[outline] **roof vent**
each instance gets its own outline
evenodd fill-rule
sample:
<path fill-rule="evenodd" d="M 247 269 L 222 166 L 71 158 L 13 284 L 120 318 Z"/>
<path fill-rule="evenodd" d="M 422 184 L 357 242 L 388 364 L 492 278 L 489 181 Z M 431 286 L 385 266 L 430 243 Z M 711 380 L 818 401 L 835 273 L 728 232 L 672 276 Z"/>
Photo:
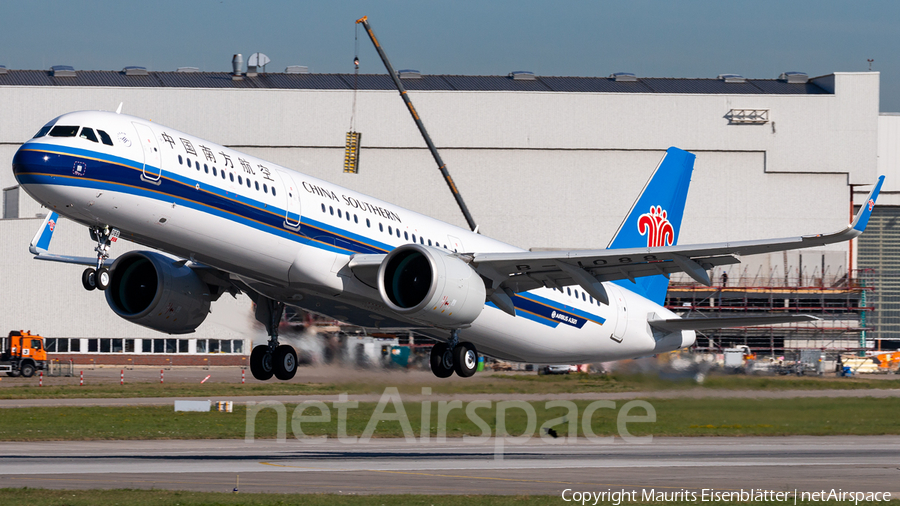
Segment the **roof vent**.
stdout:
<path fill-rule="evenodd" d="M 0 65 L 0 75 L 4 75 L 8 73 L 7 67 L 4 65 Z"/>
<path fill-rule="evenodd" d="M 785 72 L 780 75 L 778 79 L 787 83 L 792 84 L 804 84 L 808 82 L 809 78 L 807 74 L 803 72 L 797 72 L 794 71 L 790 72 Z"/>
<path fill-rule="evenodd" d="M 182 73 L 198 73 L 200 72 L 199 68 L 195 67 L 178 67 L 175 72 Z"/>
<path fill-rule="evenodd" d="M 742 76 L 738 74 L 721 74 L 716 78 L 727 83 L 745 83 L 746 79 Z"/>
<path fill-rule="evenodd" d="M 514 71 L 507 76 L 515 80 L 526 80 L 530 81 L 532 80 L 536 80 L 536 77 L 533 72 L 527 71 Z"/>
<path fill-rule="evenodd" d="M 609 78 L 617 82 L 637 82 L 638 80 L 635 74 L 626 72 L 618 72 L 610 75 Z"/>
<path fill-rule="evenodd" d="M 398 70 L 398 77 L 401 79 L 423 79 L 419 70 L 410 69 Z"/>
<path fill-rule="evenodd" d="M 146 67 L 138 66 L 127 66 L 123 69 L 123 73 L 127 76 L 147 76 L 149 75 Z"/>
<path fill-rule="evenodd" d="M 56 65 L 51 67 L 51 75 L 54 77 L 76 77 L 76 72 L 72 66 L 64 65 Z"/>
<path fill-rule="evenodd" d="M 293 66 L 287 66 L 285 70 L 285 74 L 308 74 L 309 70 L 307 66 L 291 65 Z"/>

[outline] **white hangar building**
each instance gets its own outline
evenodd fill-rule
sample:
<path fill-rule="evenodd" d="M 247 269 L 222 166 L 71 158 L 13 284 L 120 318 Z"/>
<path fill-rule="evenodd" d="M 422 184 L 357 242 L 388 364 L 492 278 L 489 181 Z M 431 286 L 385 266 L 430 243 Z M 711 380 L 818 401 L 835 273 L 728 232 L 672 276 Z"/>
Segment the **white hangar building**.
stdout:
<path fill-rule="evenodd" d="M 681 244 L 790 236 L 836 231 L 847 224 L 854 204 L 859 204 L 881 173 L 888 174 L 876 214 L 858 245 L 836 245 L 824 250 L 749 258 L 727 271 L 730 287 L 827 287 L 852 285 L 859 268 L 867 268 L 865 304 L 875 309 L 867 312 L 868 340 L 900 336 L 900 282 L 891 280 L 896 268 L 896 219 L 900 214 L 900 116 L 879 113 L 879 73 L 838 73 L 810 78 L 797 72 L 770 79 L 746 79 L 731 74 L 711 79 L 638 78 L 626 73 L 608 77 L 545 77 L 524 73 L 496 76 L 421 75 L 404 71 L 402 80 L 480 228 L 480 232 L 524 248 L 604 248 L 667 148 L 673 145 L 698 154 L 680 238 Z M 45 210 L 19 189 L 10 169 L 15 150 L 53 117 L 76 110 L 114 110 L 123 102 L 124 111 L 241 150 L 270 161 L 465 227 L 465 222 L 388 75 L 361 75 L 355 92 L 353 74 L 266 73 L 234 80 L 231 74 L 211 72 L 154 72 L 132 67 L 122 71 L 18 70 L 0 68 L 0 154 L 3 218 L 0 222 L 0 330 L 30 329 L 50 337 L 84 339 L 163 339 L 170 338 L 115 317 L 100 293 L 85 293 L 80 282 L 81 267 L 32 261 L 27 248 Z M 248 299 L 224 297 L 213 305 L 213 314 L 183 346 L 190 353 L 211 347 L 194 340 L 264 338 L 264 332 L 253 324 Z M 64 221 L 55 235 L 51 252 L 93 255 L 87 230 Z M 359 174 L 343 173 L 344 142 L 352 120 L 362 135 Z M 120 241 L 112 250 L 114 256 L 132 247 Z"/>

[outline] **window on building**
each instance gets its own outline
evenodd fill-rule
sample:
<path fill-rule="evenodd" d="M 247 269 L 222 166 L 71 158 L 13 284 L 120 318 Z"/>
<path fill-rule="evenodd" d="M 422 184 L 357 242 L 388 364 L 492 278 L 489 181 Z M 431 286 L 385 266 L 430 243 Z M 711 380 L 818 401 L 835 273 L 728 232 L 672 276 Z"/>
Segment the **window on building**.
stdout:
<path fill-rule="evenodd" d="M 104 339 L 100 339 L 100 353 L 110 353 L 111 349 L 111 339 L 107 338 L 102 338 Z"/>
<path fill-rule="evenodd" d="M 97 353 L 99 350 L 99 340 L 97 339 L 89 339 L 88 342 L 88 352 L 91 353 Z"/>
<path fill-rule="evenodd" d="M 179 339 L 178 342 L 178 353 L 188 353 L 189 347 L 189 340 L 185 339 Z"/>
<path fill-rule="evenodd" d="M 152 353 L 152 340 L 148 339 L 142 339 L 142 353 Z"/>
<path fill-rule="evenodd" d="M 232 352 L 240 354 L 243 353 L 243 344 L 244 344 L 243 340 L 233 340 L 232 343 Z"/>
<path fill-rule="evenodd" d="M 166 353 L 176 353 L 177 347 L 177 339 L 166 339 L 165 342 L 166 347 L 165 352 Z"/>
<path fill-rule="evenodd" d="M 61 339 L 57 339 L 57 352 L 61 353 L 65 353 L 69 351 L 69 339 L 63 339 L 65 338 Z"/>
<path fill-rule="evenodd" d="M 116 338 L 111 340 L 112 341 L 112 345 L 111 352 L 114 353 L 122 353 L 123 351 L 123 339 L 119 338 Z"/>
<path fill-rule="evenodd" d="M 156 353 L 164 353 L 165 351 L 165 340 L 163 339 L 154 339 L 153 342 L 153 352 Z"/>
<path fill-rule="evenodd" d="M 219 344 L 219 340 L 214 339 L 210 339 L 209 341 L 208 339 L 208 348 L 209 353 L 219 353 L 220 349 Z"/>
<path fill-rule="evenodd" d="M 204 339 L 198 339 L 196 343 L 196 352 L 199 353 L 206 353 L 207 351 L 207 341 Z"/>
<path fill-rule="evenodd" d="M 79 339 L 73 339 L 70 341 L 69 350 L 71 352 L 80 352 L 81 350 L 81 340 Z"/>
<path fill-rule="evenodd" d="M 45 338 L 44 342 L 45 346 L 45 350 L 48 352 L 53 353 L 57 352 L 57 339 L 53 338 Z"/>
<path fill-rule="evenodd" d="M 231 341 L 229 340 L 220 340 L 220 352 L 223 353 L 231 353 Z"/>
<path fill-rule="evenodd" d="M 124 351 L 127 353 L 134 353 L 135 351 L 135 340 L 133 339 L 125 339 L 124 346 Z"/>

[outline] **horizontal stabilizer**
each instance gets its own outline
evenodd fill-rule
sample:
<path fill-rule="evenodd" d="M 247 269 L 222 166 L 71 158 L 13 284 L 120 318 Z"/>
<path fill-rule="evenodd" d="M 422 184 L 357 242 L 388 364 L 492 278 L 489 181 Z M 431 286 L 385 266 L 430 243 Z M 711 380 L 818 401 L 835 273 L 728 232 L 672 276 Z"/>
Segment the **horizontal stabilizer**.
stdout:
<path fill-rule="evenodd" d="M 701 330 L 740 327 L 750 327 L 789 323 L 794 323 L 821 320 L 813 315 L 773 315 L 749 317 L 699 318 L 686 318 L 647 320 L 651 327 L 671 332 L 687 330 Z"/>

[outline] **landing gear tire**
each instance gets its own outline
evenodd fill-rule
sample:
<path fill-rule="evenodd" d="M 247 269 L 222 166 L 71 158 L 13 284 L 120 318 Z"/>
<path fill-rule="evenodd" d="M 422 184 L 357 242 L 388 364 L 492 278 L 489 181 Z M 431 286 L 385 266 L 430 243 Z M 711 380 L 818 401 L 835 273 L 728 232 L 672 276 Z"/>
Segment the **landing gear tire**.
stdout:
<path fill-rule="evenodd" d="M 433 346 L 430 357 L 431 370 L 436 377 L 441 378 L 446 378 L 452 375 L 454 371 L 452 354 L 450 353 L 449 346 L 445 343 L 438 343 Z"/>
<path fill-rule="evenodd" d="M 453 351 L 453 367 L 458 376 L 463 377 L 470 377 L 474 375 L 477 369 L 478 359 L 478 355 L 473 344 L 465 342 L 459 343 Z"/>
<path fill-rule="evenodd" d="M 107 289 L 110 283 L 111 276 L 108 268 L 103 267 L 96 271 L 95 278 L 95 282 L 96 286 L 99 290 L 103 291 Z"/>
<path fill-rule="evenodd" d="M 274 356 L 274 376 L 280 380 L 289 380 L 293 378 L 297 371 L 297 356 L 293 347 L 286 345 L 280 345 L 275 349 Z"/>
<path fill-rule="evenodd" d="M 30 378 L 34 375 L 35 369 L 34 365 L 29 363 L 23 365 L 20 369 L 21 376 L 26 378 Z"/>
<path fill-rule="evenodd" d="M 264 381 L 268 380 L 274 375 L 274 365 L 273 356 L 267 345 L 260 345 L 253 348 L 250 358 L 250 365 L 251 373 L 256 380 Z"/>
<path fill-rule="evenodd" d="M 92 268 L 88 268 L 83 271 L 82 278 L 83 287 L 88 291 L 94 290 L 97 286 L 96 281 L 96 270 Z"/>

